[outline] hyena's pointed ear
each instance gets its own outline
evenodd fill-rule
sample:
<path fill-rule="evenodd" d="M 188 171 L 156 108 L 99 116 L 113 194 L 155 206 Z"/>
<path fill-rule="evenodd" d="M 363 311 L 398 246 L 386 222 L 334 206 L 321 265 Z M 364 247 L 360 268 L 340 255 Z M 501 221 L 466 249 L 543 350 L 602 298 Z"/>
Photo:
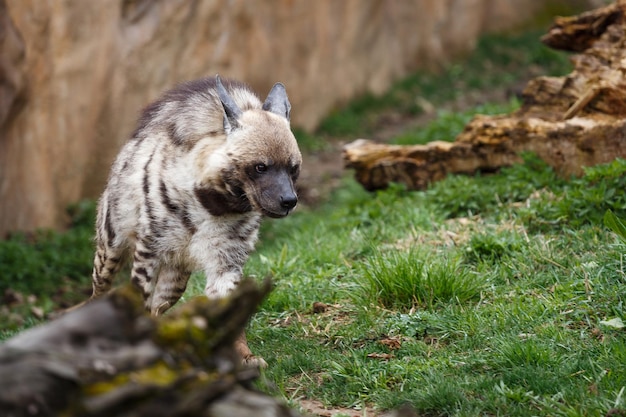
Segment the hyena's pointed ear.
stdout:
<path fill-rule="evenodd" d="M 290 117 L 291 106 L 287 96 L 286 90 L 283 84 L 279 82 L 274 85 L 270 91 L 266 100 L 263 106 L 263 110 L 269 111 L 276 114 L 286 118 L 289 122 Z"/>
<path fill-rule="evenodd" d="M 238 120 L 242 113 L 242 111 L 224 87 L 219 76 L 220 75 L 216 75 L 216 89 L 222 105 L 224 110 L 224 130 L 228 133 L 239 126 Z"/>

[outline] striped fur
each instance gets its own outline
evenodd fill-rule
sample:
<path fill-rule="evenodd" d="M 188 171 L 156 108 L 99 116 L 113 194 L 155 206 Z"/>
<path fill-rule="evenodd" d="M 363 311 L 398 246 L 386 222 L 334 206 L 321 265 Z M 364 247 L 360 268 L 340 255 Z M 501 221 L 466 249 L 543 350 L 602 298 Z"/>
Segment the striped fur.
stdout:
<path fill-rule="evenodd" d="M 244 84 L 233 81 L 222 81 L 217 77 L 188 82 L 168 92 L 144 110 L 132 139 L 123 147 L 112 167 L 107 186 L 99 201 L 93 276 L 93 298 L 110 290 L 115 275 L 125 259 L 132 259 L 131 281 L 143 294 L 146 307 L 154 314 L 160 314 L 176 303 L 184 292 L 191 272 L 201 270 L 206 276 L 205 295 L 215 298 L 227 295 L 240 282 L 243 266 L 254 247 L 262 216 L 283 217 L 291 212 L 297 201 L 294 184 L 299 172 L 301 156 L 289 124 L 290 105 L 283 84 L 276 84 L 264 103 Z"/>

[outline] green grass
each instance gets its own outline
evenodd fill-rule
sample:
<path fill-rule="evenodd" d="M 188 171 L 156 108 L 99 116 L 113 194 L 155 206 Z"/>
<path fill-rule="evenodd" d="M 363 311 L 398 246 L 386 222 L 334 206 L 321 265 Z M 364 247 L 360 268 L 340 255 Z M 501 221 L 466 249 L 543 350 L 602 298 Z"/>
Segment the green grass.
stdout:
<path fill-rule="evenodd" d="M 263 265 L 250 264 L 251 273 L 274 276 L 278 286 L 270 300 L 282 300 L 278 311 L 270 301 L 254 320 L 252 330 L 258 331 L 256 348 L 271 360 L 268 379 L 284 381 L 281 389 L 344 406 L 372 403 L 383 408 L 397 407 L 406 400 L 424 413 L 466 415 L 477 413 L 526 415 L 530 409 L 541 415 L 603 414 L 615 402 L 623 384 L 624 363 L 610 358 L 613 353 L 620 355 L 626 338 L 622 331 L 601 326 L 601 320 L 624 316 L 625 277 L 622 257 L 625 248 L 598 221 L 608 204 L 616 208 L 618 216 L 626 216 L 626 206 L 619 203 L 624 195 L 622 180 L 626 177 L 626 160 L 589 169 L 583 178 L 567 181 L 557 179 L 550 168 L 528 155 L 525 164 L 503 170 L 499 175 L 449 178 L 425 192 L 409 193 L 397 186 L 366 198 L 356 189 L 352 200 L 345 198 L 354 185 L 349 179 L 332 202 L 316 211 L 266 225 L 262 236 L 272 236 L 258 251 Z M 367 358 L 370 353 L 389 353 L 378 341 L 391 335 L 405 340 L 389 361 Z M 287 369 L 282 367 L 285 351 L 279 348 L 287 340 L 311 341 L 298 347 L 301 363 L 291 357 Z M 470 285 L 467 297 L 450 296 L 451 292 L 437 287 L 425 271 L 432 265 L 446 271 L 436 283 L 460 292 Z M 336 305 L 327 316 L 310 312 L 313 301 Z M 612 197 L 601 205 L 589 205 L 597 187 Z M 320 386 L 311 386 L 311 380 L 300 380 L 305 375 L 314 375 Z M 336 260 L 329 259 L 325 247 L 331 247 Z M 471 204 L 459 206 L 457 202 L 469 200 Z"/>
<path fill-rule="evenodd" d="M 387 308 L 394 308 L 400 310 L 414 307 L 431 308 L 440 303 L 456 302 L 462 303 L 472 299 L 479 298 L 482 285 L 480 277 L 471 274 L 456 261 L 440 257 L 423 256 L 412 248 L 406 251 L 373 252 L 362 265 L 362 270 L 360 274 L 365 280 L 362 297 L 372 304 L 378 304 Z"/>
<path fill-rule="evenodd" d="M 508 103 L 487 103 L 473 107 L 467 110 L 458 112 L 453 112 L 446 110 L 439 111 L 436 118 L 431 122 L 428 125 L 410 129 L 395 137 L 391 142 L 395 144 L 405 145 L 420 144 L 425 144 L 432 141 L 445 141 L 450 142 L 454 141 L 456 137 L 471 120 L 477 114 L 487 115 L 502 114 L 506 114 L 518 109 L 520 104 L 516 98 L 512 98 Z"/>
<path fill-rule="evenodd" d="M 625 241 L 615 234 L 626 231 L 618 219 L 626 219 L 626 160 L 586 169 L 582 178 L 559 178 L 547 165 L 532 155 L 524 155 L 524 162 L 491 175 L 451 176 L 423 191 L 411 192 L 398 185 L 370 194 L 348 176 L 326 202 L 316 208 L 300 208 L 288 218 L 264 222 L 258 247 L 246 266 L 244 274 L 262 279 L 270 276 L 276 286 L 250 324 L 248 338 L 253 351 L 269 361 L 258 386 L 296 406 L 301 398 L 318 399 L 328 406 L 390 410 L 409 403 L 422 416 L 529 415 L 554 416 L 626 415 L 626 332 L 624 328 L 626 292 Z M 0 288 L 36 293 L 46 309 L 52 308 L 51 291 L 65 282 L 78 288 L 88 285 L 92 245 L 89 240 L 93 206 L 74 212 L 76 226 L 64 234 L 46 233 L 0 242 Z M 549 71 L 562 65 L 561 56 L 528 46 L 531 38 L 524 37 L 483 40 L 476 56 L 470 57 L 467 67 L 449 69 L 440 75 L 417 75 L 406 83 L 406 98 L 401 83 L 381 102 L 356 103 L 349 109 L 366 129 L 375 127 L 374 110 L 398 105 L 399 111 L 411 111 L 411 97 L 417 91 L 431 102 L 450 100 L 469 90 L 500 86 L 514 79 L 519 62 L 532 62 Z M 510 103 L 483 104 L 460 113 L 441 113 L 427 127 L 401 136 L 397 142 L 410 143 L 449 139 L 474 112 L 508 112 L 518 104 Z M 195 274 L 185 297 L 202 293 L 203 279 Z M 339 113 L 329 118 L 326 134 L 337 128 Z M 38 322 L 25 312 L 21 325 L 28 327 Z M 5 326 L 0 338 L 13 336 L 16 326 Z M 315 134 L 300 139 L 316 150 Z M 346 131 L 354 129 L 352 116 L 346 115 Z"/>
<path fill-rule="evenodd" d="M 71 219 L 68 230 L 64 233 L 41 230 L 34 233 L 18 233 L 5 240 L 0 242 L 0 324 L 0 331 L 5 330 L 12 333 L 22 325 L 33 324 L 33 307 L 41 308 L 44 313 L 60 307 L 68 307 L 86 299 L 85 291 L 90 288 L 90 278 L 94 251 L 93 240 L 93 227 L 95 215 L 95 202 L 83 201 L 70 207 L 68 213 Z"/>
<path fill-rule="evenodd" d="M 582 178 L 568 181 L 556 179 L 551 169 L 528 155 L 527 162 L 490 176 L 450 177 L 427 191 L 410 193 L 398 186 L 365 197 L 349 178 L 331 201 L 316 211 L 297 213 L 290 218 L 264 225 L 261 245 L 246 269 L 249 274 L 274 277 L 277 287 L 252 322 L 250 338 L 255 350 L 271 363 L 265 375 L 286 398 L 313 397 L 333 406 L 395 408 L 408 401 L 423 415 L 529 415 L 603 415 L 616 404 L 623 411 L 622 387 L 626 386 L 625 330 L 600 324 L 605 320 L 624 316 L 626 273 L 623 264 L 624 244 L 599 221 L 609 205 L 618 217 L 626 218 L 626 206 L 620 203 L 625 189 L 621 182 L 626 176 L 626 160 L 589 169 Z M 590 205 L 595 188 L 603 190 L 610 197 L 604 204 Z M 331 306 L 327 312 L 314 314 L 311 305 L 317 301 Z M 394 337 L 401 345 L 392 349 L 381 342 Z M 470 193 L 473 204 L 459 208 L 457 200 L 467 200 Z"/>
<path fill-rule="evenodd" d="M 59 283 L 59 277 L 64 277 L 73 281 L 79 280 L 92 271 L 86 259 L 93 258 L 93 248 L 91 243 L 93 239 L 93 224 L 95 216 L 95 203 L 84 201 L 69 208 L 71 222 L 69 230 L 65 233 L 57 233 L 43 230 L 30 234 L 18 233 L 1 242 L 0 259 L 0 277 L 7 277 L 0 280 L 0 293 L 4 293 L 8 289 L 41 295 L 51 293 Z"/>

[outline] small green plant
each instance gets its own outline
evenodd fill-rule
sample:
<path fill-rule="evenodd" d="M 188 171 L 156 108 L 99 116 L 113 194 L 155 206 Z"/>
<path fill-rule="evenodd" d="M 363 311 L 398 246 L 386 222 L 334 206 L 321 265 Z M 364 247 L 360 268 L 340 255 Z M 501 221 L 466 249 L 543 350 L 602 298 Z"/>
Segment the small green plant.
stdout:
<path fill-rule="evenodd" d="M 572 179 L 568 182 L 560 182 L 551 187 L 551 193 L 545 193 L 538 198 L 531 201 L 528 208 L 525 212 L 525 221 L 532 223 L 532 226 L 543 230 L 563 224 L 568 224 L 576 227 L 586 223 L 597 224 L 602 224 L 606 211 L 610 210 L 620 217 L 626 216 L 626 195 L 624 191 L 626 187 L 626 160 L 618 158 L 611 162 L 585 168 L 582 177 Z"/>
<path fill-rule="evenodd" d="M 604 217 L 604 224 L 615 233 L 620 237 L 620 239 L 626 243 L 626 223 L 621 219 L 614 214 L 611 210 L 607 210 Z"/>

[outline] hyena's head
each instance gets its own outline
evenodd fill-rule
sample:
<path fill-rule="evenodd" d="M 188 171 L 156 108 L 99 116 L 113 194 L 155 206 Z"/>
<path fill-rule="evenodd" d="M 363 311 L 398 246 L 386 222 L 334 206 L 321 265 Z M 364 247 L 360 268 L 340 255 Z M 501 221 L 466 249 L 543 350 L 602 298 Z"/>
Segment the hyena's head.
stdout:
<path fill-rule="evenodd" d="M 288 215 L 296 206 L 298 199 L 295 188 L 295 182 L 299 175 L 302 158 L 295 138 L 290 128 L 290 104 L 284 87 L 280 82 L 274 85 L 261 108 L 257 108 L 242 110 L 233 97 L 236 91 L 231 95 L 222 84 L 218 76 L 216 80 L 216 89 L 224 111 L 223 123 L 227 141 L 221 152 L 220 175 L 230 197 L 236 199 L 230 201 L 231 207 L 244 211 L 248 208 L 260 212 L 268 217 L 279 218 Z"/>

